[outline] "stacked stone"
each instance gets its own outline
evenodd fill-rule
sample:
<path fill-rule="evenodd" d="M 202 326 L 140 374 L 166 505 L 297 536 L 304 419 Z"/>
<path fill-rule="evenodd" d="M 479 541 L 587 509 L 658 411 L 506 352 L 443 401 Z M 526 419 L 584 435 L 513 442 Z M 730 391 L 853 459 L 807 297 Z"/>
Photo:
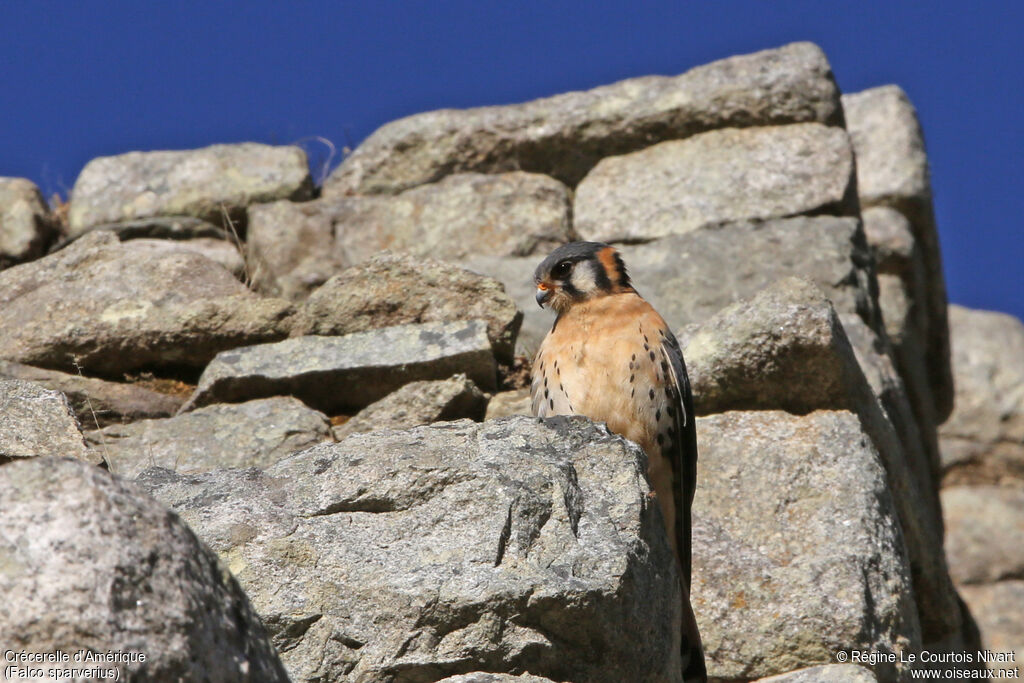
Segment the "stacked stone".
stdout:
<path fill-rule="evenodd" d="M 820 49 L 801 43 L 708 64 L 676 77 L 646 77 L 516 105 L 424 113 L 386 124 L 350 154 L 317 193 L 300 150 L 245 143 L 185 152 L 134 153 L 92 161 L 74 186 L 66 232 L 58 242 L 46 206 L 22 197 L 1 226 L 0 323 L 0 457 L 0 486 L 22 487 L 3 504 L 5 519 L 23 520 L 3 538 L 13 548 L 28 534 L 54 475 L 129 519 L 159 519 L 170 506 L 201 540 L 189 551 L 203 579 L 179 588 L 235 609 L 233 619 L 183 618 L 210 638 L 186 641 L 157 668 L 231 666 L 261 680 L 413 680 L 678 680 L 678 584 L 639 448 L 581 417 L 540 422 L 522 416 L 521 368 L 552 322 L 533 302 L 532 270 L 551 247 L 574 238 L 618 245 L 640 291 L 664 314 L 684 345 L 700 418 L 692 599 L 714 679 L 908 681 L 904 652 L 961 652 L 979 646 L 974 623 L 958 599 L 943 548 L 942 504 L 950 511 L 952 575 L 979 615 L 997 600 L 1017 605 L 1022 563 L 1011 553 L 983 563 L 965 538 L 972 514 L 1014 519 L 1020 458 L 1005 445 L 1024 441 L 995 407 L 964 397 L 956 335 L 957 408 L 939 447 L 937 428 L 953 403 L 945 293 L 920 126 L 904 93 L 892 86 L 841 97 Z M 89 567 L 101 583 L 136 556 L 144 528 L 124 521 L 112 531 L 130 550 Z M 60 551 L 62 536 L 46 531 L 43 549 L 56 576 L 75 577 L 88 557 Z M 879 652 L 870 669 L 835 665 L 837 652 Z M 231 643 L 230 664 L 209 662 L 199 650 L 220 637 Z M 36 584 L 9 562 L 0 579 L 25 594 Z M 1002 397 L 1015 380 L 991 380 L 975 389 L 977 397 Z M 998 628 L 978 617 L 988 645 L 1002 647 Z M 87 465 L 43 458 L 63 454 L 109 469 L 120 480 Z M 984 347 L 964 363 L 992 362 L 998 349 Z M 103 631 L 97 646 L 114 647 L 124 634 Z M 215 554 L 234 577 L 208 573 Z"/>

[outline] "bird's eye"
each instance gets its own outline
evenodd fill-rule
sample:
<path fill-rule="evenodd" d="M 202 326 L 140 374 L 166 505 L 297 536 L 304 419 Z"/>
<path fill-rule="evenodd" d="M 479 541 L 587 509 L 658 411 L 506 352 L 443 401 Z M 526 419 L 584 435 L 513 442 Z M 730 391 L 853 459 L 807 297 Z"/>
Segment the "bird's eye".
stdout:
<path fill-rule="evenodd" d="M 572 266 L 571 262 L 566 260 L 567 261 L 562 261 L 555 265 L 552 271 L 552 275 L 557 278 L 562 278 L 570 274 Z"/>

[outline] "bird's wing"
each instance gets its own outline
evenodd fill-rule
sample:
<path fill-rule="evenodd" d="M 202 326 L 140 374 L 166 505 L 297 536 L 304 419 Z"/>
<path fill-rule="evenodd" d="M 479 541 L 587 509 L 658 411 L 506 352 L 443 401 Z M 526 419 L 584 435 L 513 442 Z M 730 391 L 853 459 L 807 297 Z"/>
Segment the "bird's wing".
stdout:
<path fill-rule="evenodd" d="M 682 565 L 681 569 L 687 590 L 689 592 L 691 573 L 691 508 L 696 486 L 697 445 L 692 393 L 680 346 L 672 333 L 666 329 L 661 345 L 662 350 L 669 361 L 670 372 L 668 377 L 674 390 L 672 398 L 674 423 L 674 437 L 665 449 L 673 470 L 676 484 L 673 488 L 676 512 L 675 531 L 678 551 Z"/>

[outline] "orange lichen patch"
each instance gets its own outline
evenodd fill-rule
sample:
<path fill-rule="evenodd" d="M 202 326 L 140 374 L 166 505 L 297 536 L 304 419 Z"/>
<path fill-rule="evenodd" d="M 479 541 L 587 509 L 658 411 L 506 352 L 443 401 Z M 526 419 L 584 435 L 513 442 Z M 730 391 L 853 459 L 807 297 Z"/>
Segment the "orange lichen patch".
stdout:
<path fill-rule="evenodd" d="M 330 418 L 330 424 L 333 426 L 339 426 L 344 424 L 353 417 L 349 415 L 337 415 Z"/>

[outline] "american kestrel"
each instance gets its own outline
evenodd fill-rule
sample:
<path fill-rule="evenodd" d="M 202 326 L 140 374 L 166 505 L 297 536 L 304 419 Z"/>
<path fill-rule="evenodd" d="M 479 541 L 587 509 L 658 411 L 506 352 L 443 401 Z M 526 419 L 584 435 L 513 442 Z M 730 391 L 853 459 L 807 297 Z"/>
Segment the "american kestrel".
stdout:
<path fill-rule="evenodd" d="M 550 306 L 558 314 L 535 359 L 531 387 L 532 411 L 536 416 L 581 415 L 607 423 L 610 430 L 639 444 L 648 456 L 648 476 L 662 512 L 671 545 L 676 555 L 684 590 L 682 651 L 685 682 L 707 680 L 700 638 L 689 601 L 691 565 L 691 506 L 695 491 L 697 450 L 692 394 L 679 344 L 662 317 L 632 287 L 624 262 L 615 248 L 603 243 L 573 242 L 556 249 L 535 270 L 537 304 Z"/>

